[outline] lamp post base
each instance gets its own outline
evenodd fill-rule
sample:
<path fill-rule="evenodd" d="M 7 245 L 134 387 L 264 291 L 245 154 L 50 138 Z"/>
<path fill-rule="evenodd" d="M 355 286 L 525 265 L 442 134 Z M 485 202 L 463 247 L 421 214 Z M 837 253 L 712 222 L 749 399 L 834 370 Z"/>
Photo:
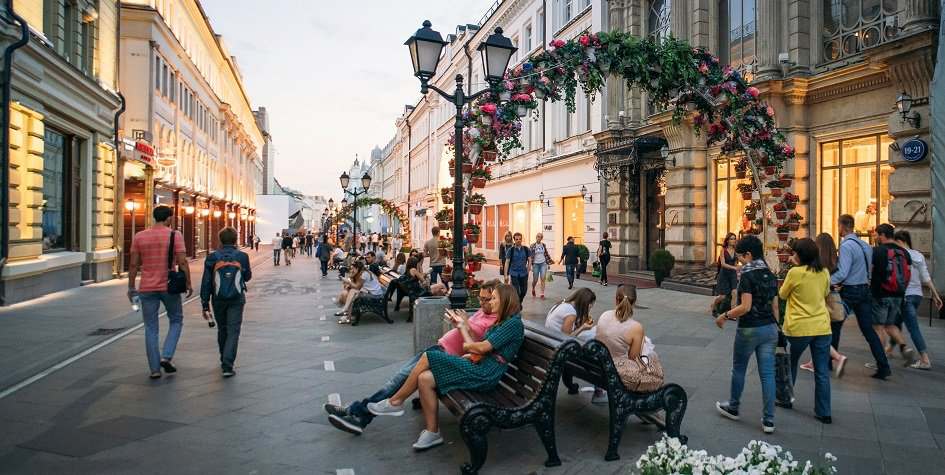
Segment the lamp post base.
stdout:
<path fill-rule="evenodd" d="M 450 307 L 453 309 L 465 309 L 467 305 L 469 295 L 469 291 L 463 286 L 454 286 L 450 291 L 448 296 L 450 303 Z"/>

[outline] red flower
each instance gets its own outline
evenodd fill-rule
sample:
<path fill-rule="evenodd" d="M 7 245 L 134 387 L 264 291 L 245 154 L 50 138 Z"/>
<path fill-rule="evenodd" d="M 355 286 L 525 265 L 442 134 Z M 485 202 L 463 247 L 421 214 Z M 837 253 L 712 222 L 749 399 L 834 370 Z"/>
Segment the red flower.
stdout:
<path fill-rule="evenodd" d="M 591 42 L 589 35 L 586 34 L 582 35 L 577 39 L 580 45 L 586 47 L 590 46 Z"/>
<path fill-rule="evenodd" d="M 708 65 L 704 62 L 700 62 L 700 63 L 698 68 L 700 73 L 704 75 L 708 75 L 709 71 L 709 69 Z"/>
<path fill-rule="evenodd" d="M 787 144 L 785 144 L 782 148 L 782 150 L 783 154 L 789 156 L 793 155 L 794 151 L 794 149 L 791 145 Z"/>
<path fill-rule="evenodd" d="M 757 98 L 760 94 L 760 93 L 759 89 L 753 86 L 747 88 L 746 92 L 752 96 L 753 98 Z"/>
<path fill-rule="evenodd" d="M 565 41 L 560 39 L 555 39 L 550 42 L 550 46 L 554 48 L 560 48 L 564 46 L 565 45 Z"/>
<path fill-rule="evenodd" d="M 496 113 L 497 109 L 496 105 L 493 103 L 487 103 L 480 106 L 480 111 L 491 115 Z"/>

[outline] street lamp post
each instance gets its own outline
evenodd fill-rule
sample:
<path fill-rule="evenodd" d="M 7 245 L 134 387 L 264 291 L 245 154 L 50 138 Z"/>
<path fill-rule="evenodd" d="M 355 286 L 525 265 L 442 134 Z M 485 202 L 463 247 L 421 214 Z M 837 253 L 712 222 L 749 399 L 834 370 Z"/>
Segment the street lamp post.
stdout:
<path fill-rule="evenodd" d="M 456 86 L 453 93 L 449 94 L 429 83 L 435 74 L 445 42 L 440 33 L 431 29 L 432 25 L 428 19 L 404 44 L 409 48 L 414 74 L 421 82 L 421 93 L 425 95 L 431 89 L 455 105 L 454 134 L 454 183 L 453 262 L 452 286 L 449 298 L 453 309 L 465 308 L 468 297 L 468 291 L 465 287 L 465 259 L 463 245 L 463 210 L 464 204 L 462 162 L 463 152 L 463 107 L 491 90 L 487 88 L 466 96 L 463 87 L 463 77 L 460 73 L 455 76 Z M 486 78 L 491 84 L 503 79 L 512 55 L 517 49 L 508 38 L 503 36 L 501 28 L 497 28 L 477 49 L 480 53 Z"/>
<path fill-rule="evenodd" d="M 353 197 L 353 233 L 352 244 L 354 249 L 357 249 L 357 216 L 358 206 L 357 201 L 358 197 L 367 194 L 373 178 L 366 172 L 362 175 L 361 180 L 362 188 L 360 192 L 354 186 L 353 191 L 348 189 L 350 178 L 346 172 L 344 172 L 339 178 L 340 183 L 344 193 Z M 343 198 L 342 205 L 346 205 L 346 199 Z"/>

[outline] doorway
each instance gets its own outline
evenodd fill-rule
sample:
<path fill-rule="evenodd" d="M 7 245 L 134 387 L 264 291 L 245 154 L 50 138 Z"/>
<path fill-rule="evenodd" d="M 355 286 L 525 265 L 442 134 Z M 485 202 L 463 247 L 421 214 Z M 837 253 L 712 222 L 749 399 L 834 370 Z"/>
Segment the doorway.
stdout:
<path fill-rule="evenodd" d="M 655 250 L 664 248 L 666 227 L 665 218 L 665 197 L 666 191 L 665 168 L 658 168 L 645 171 L 646 199 L 644 204 L 646 212 L 646 253 L 644 257 L 647 263 L 647 269 L 651 270 L 649 263 L 649 258 Z"/>

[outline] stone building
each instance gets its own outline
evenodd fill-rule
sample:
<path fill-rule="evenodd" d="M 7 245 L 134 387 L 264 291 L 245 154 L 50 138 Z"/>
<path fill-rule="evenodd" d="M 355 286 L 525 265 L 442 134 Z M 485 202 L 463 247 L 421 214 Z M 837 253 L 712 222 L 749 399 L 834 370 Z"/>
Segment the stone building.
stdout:
<path fill-rule="evenodd" d="M 121 5 L 121 78 L 127 109 L 121 117 L 121 132 L 124 140 L 138 149 L 152 150 L 153 160 L 140 160 L 140 154 L 123 153 L 120 159 L 121 184 L 124 188 L 124 249 L 128 249 L 133 232 L 148 224 L 152 207 L 160 204 L 175 207 L 176 226 L 184 234 L 188 257 L 197 257 L 219 246 L 217 232 L 227 225 L 237 229 L 240 243 L 247 244 L 254 234 L 255 198 L 263 179 L 263 164 L 260 155 L 267 141 L 257 122 L 236 60 L 227 50 L 221 36 L 215 33 L 199 2 L 195 0 L 126 0 Z"/>
<path fill-rule="evenodd" d="M 10 79 L 4 86 L 4 133 L 2 169 L 3 214 L 0 218 L 3 227 L 2 254 L 0 258 L 0 296 L 5 305 L 90 282 L 106 280 L 114 276 L 117 255 L 114 237 L 116 190 L 115 115 L 122 104 L 117 91 L 117 48 L 118 6 L 116 1 L 60 0 L 15 0 L 0 7 L 0 49 L 14 48 L 11 62 L 2 65 Z"/>
<path fill-rule="evenodd" d="M 253 112 L 258 127 L 263 134 L 264 142 L 261 152 L 261 157 L 263 168 L 263 173 L 262 180 L 257 185 L 257 194 L 274 194 L 276 185 L 275 182 L 275 169 L 276 149 L 270 132 L 269 117 L 269 113 L 265 107 L 260 107 Z"/>
<path fill-rule="evenodd" d="M 804 217 L 800 235 L 837 234 L 836 221 L 841 213 L 856 217 L 858 233 L 866 237 L 878 223 L 888 222 L 911 231 L 916 249 L 931 252 L 930 155 L 909 162 L 903 148 L 929 142 L 929 96 L 939 24 L 938 0 L 825 0 L 821 1 L 741 0 L 612 0 L 607 5 L 605 28 L 658 38 L 671 35 L 714 52 L 725 62 L 740 70 L 775 109 L 778 125 L 798 152 L 785 171 L 794 177 L 791 191 L 800 197 L 799 213 Z M 647 258 L 655 248 L 668 248 L 682 268 L 700 268 L 715 262 L 724 233 L 744 229 L 744 204 L 738 190 L 732 161 L 692 132 L 691 123 L 672 124 L 671 114 L 655 109 L 638 89 L 627 89 L 617 77 L 609 79 L 605 110 L 606 130 L 594 135 L 598 143 L 598 166 L 610 179 L 607 189 L 607 226 L 615 240 L 615 261 L 621 272 L 647 268 Z M 902 115 L 897 109 L 897 96 L 912 96 L 911 112 Z M 776 243 L 769 238 L 769 250 Z"/>

